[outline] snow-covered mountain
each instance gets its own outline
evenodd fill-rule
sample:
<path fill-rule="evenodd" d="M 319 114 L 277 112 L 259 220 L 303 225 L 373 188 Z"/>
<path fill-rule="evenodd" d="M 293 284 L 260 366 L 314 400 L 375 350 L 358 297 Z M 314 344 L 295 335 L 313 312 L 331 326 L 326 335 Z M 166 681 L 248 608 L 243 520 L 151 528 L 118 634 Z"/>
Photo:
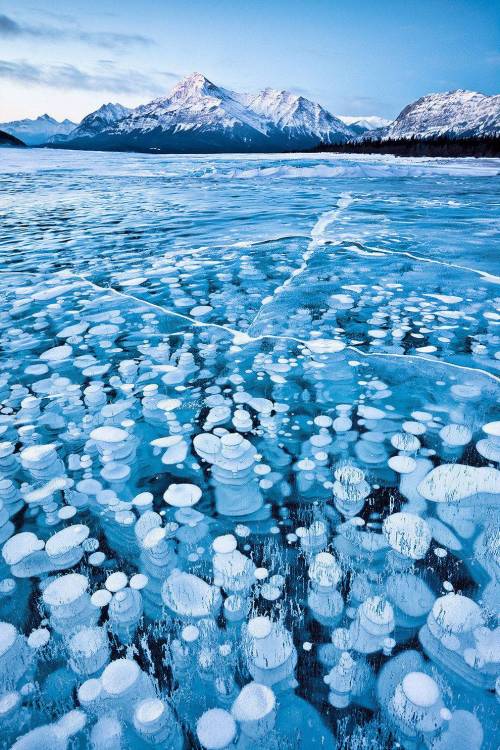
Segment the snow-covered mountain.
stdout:
<path fill-rule="evenodd" d="M 129 133 L 138 131 L 149 132 L 159 129 L 176 134 L 189 131 L 206 132 L 226 132 L 229 137 L 233 129 L 245 127 L 264 135 L 265 131 L 259 118 L 242 104 L 237 94 L 214 84 L 200 74 L 193 74 L 178 82 L 167 96 L 158 98 L 131 111 L 128 117 L 117 125 L 116 130 L 120 133 Z"/>
<path fill-rule="evenodd" d="M 383 139 L 405 139 L 414 138 L 425 139 L 437 136 L 460 137 L 474 137 L 500 134 L 500 95 L 490 96 L 462 89 L 449 92 L 430 94 L 408 105 L 389 126 L 381 131 L 374 131 L 365 134 L 365 138 L 381 137 Z"/>
<path fill-rule="evenodd" d="M 318 104 L 288 91 L 267 88 L 257 94 L 240 93 L 218 86 L 199 73 L 193 73 L 178 82 L 168 94 L 133 109 L 109 103 L 84 118 L 78 127 L 65 136 L 58 135 L 51 139 L 51 145 L 64 148 L 175 153 L 262 152 L 302 150 L 313 148 L 321 143 L 332 144 L 355 140 L 403 139 L 412 138 L 426 139 L 437 135 L 458 136 L 476 136 L 500 133 L 500 96 L 490 96 L 462 90 L 426 96 L 407 106 L 393 122 L 375 116 L 355 117 L 351 116 L 335 117 Z"/>
<path fill-rule="evenodd" d="M 247 97 L 247 107 L 268 122 L 274 127 L 284 131 L 290 138 L 299 137 L 319 138 L 323 143 L 339 142 L 339 136 L 344 136 L 346 140 L 352 136 L 352 131 L 346 126 L 342 127 L 342 122 L 319 105 L 301 96 L 295 95 L 285 90 L 275 90 L 267 88 L 254 97 Z"/>
<path fill-rule="evenodd" d="M 127 112 L 110 123 L 97 121 L 91 129 L 86 126 L 87 116 L 64 144 L 56 144 L 74 148 L 94 148 L 112 150 L 156 151 L 177 153 L 202 152 L 266 152 L 310 148 L 321 142 L 343 142 L 353 135 L 348 127 L 317 104 L 289 92 L 267 89 L 256 95 L 242 94 L 217 86 L 200 73 L 194 73 L 179 81 L 167 96 L 161 97 Z"/>
<path fill-rule="evenodd" d="M 47 142 L 51 137 L 59 135 L 67 135 L 76 127 L 76 123 L 66 119 L 61 122 L 59 122 L 47 114 L 44 114 L 35 119 L 25 119 L 3 123 L 0 123 L 0 129 L 18 138 L 28 145 L 38 145 Z"/>
<path fill-rule="evenodd" d="M 84 117 L 78 126 L 74 128 L 71 134 L 71 139 L 81 137 L 91 137 L 99 133 L 113 125 L 118 121 L 128 115 L 133 110 L 118 103 L 108 103 L 103 105 L 93 112 Z"/>
<path fill-rule="evenodd" d="M 345 116 L 339 115 L 338 118 L 348 126 L 356 134 L 361 134 L 368 131 L 378 130 L 379 129 L 388 126 L 392 121 L 388 119 L 377 116 Z"/>

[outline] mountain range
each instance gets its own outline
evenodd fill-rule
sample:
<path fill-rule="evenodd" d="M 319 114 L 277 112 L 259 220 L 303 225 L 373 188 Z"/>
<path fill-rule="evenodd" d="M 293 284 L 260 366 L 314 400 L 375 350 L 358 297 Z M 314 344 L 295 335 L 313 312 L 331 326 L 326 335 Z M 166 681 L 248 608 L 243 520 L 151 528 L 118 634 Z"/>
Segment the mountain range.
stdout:
<path fill-rule="evenodd" d="M 84 119 L 66 139 L 53 143 L 59 147 L 88 149 L 150 151 L 178 153 L 242 152 L 265 152 L 309 149 L 320 142 L 346 142 L 352 135 L 350 128 L 319 105 L 305 98 L 286 91 L 278 91 L 268 88 L 255 95 L 234 92 L 216 85 L 201 74 L 195 73 L 181 80 L 167 95 L 131 110 L 115 105 L 107 105 Z M 101 123 L 101 111 L 106 111 L 106 121 Z"/>
<path fill-rule="evenodd" d="M 65 136 L 70 134 L 77 126 L 77 124 L 67 119 L 59 122 L 47 114 L 43 114 L 35 119 L 26 119 L 2 123 L 0 125 L 0 129 L 18 138 L 28 145 L 40 145 L 48 142 L 50 138 L 59 135 Z"/>
<path fill-rule="evenodd" d="M 438 136 L 454 138 L 500 135 L 500 96 L 490 96 L 463 90 L 427 95 L 405 107 L 393 122 L 375 116 L 363 117 L 335 117 L 317 103 L 285 90 L 266 89 L 256 94 L 239 93 L 216 85 L 199 73 L 193 73 L 177 83 L 169 94 L 132 109 L 117 103 L 108 103 L 88 115 L 77 125 L 67 120 L 60 123 L 47 115 L 33 119 L 0 124 L 0 128 L 31 145 L 45 144 L 56 148 L 174 153 L 259 152 L 298 151 L 316 147 L 320 144 L 341 144 L 358 140 L 407 139 L 412 138 L 426 139 Z"/>

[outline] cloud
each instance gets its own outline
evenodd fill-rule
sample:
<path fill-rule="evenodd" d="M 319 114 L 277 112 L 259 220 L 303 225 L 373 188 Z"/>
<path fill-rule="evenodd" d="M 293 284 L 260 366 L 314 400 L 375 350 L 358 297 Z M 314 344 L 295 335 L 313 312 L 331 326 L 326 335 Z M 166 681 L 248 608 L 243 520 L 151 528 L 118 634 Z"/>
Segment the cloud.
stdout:
<path fill-rule="evenodd" d="M 0 36 L 6 37 L 11 36 L 17 36 L 22 34 L 22 29 L 19 24 L 9 17 L 3 14 L 0 14 Z"/>
<path fill-rule="evenodd" d="M 111 32 L 87 31 L 75 25 L 63 27 L 45 24 L 34 25 L 21 23 L 6 15 L 0 13 L 0 38 L 35 38 L 56 41 L 71 41 L 82 42 L 94 46 L 106 48 L 121 48 L 131 45 L 149 46 L 156 43 L 151 37 L 138 34 L 127 34 Z"/>
<path fill-rule="evenodd" d="M 134 70 L 120 69 L 108 64 L 104 65 L 96 72 L 90 72 L 79 68 L 71 64 L 36 66 L 25 60 L 10 61 L 6 60 L 0 60 L 0 79 L 9 80 L 27 85 L 46 86 L 57 89 L 74 90 L 107 91 L 119 93 L 129 93 L 160 94 L 164 89 L 164 84 L 161 78 L 165 76 L 176 77 L 176 73 L 165 71 L 155 71 L 149 75 L 140 73 Z"/>
<path fill-rule="evenodd" d="M 340 104 L 337 108 L 338 111 L 342 110 L 348 114 L 359 115 L 379 115 L 386 112 L 391 108 L 388 103 L 377 98 L 369 96 L 364 96 L 360 95 L 356 96 L 340 97 Z"/>
<path fill-rule="evenodd" d="M 290 86 L 287 90 L 291 91 L 290 92 L 299 96 L 302 96 L 306 98 L 311 98 L 311 93 L 309 89 L 304 88 L 296 86 Z"/>

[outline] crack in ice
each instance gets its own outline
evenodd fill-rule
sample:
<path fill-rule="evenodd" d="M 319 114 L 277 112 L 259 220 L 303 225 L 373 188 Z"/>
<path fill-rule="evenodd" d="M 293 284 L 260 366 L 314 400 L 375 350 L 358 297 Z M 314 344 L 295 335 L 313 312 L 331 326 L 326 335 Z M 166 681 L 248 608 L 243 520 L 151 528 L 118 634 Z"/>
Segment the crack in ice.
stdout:
<path fill-rule="evenodd" d="M 194 327 L 216 328 L 224 331 L 230 335 L 236 345 L 244 345 L 261 341 L 265 339 L 291 341 L 309 348 L 313 342 L 289 335 L 267 334 L 261 334 L 257 336 L 251 336 L 243 331 L 234 329 L 227 325 L 215 323 L 198 321 L 190 317 L 154 303 L 117 290 L 110 286 L 106 287 L 101 286 L 79 275 L 75 277 L 89 284 L 97 290 L 102 291 L 109 291 L 122 297 L 153 308 L 162 313 L 186 320 Z M 417 355 L 383 352 L 364 352 L 355 346 L 346 344 L 346 349 L 350 350 L 363 357 L 378 357 L 404 359 L 419 362 L 424 361 L 453 368 L 462 371 L 482 374 L 496 383 L 500 383 L 500 378 L 487 370 L 450 362 L 445 360 Z M 327 339 L 332 342 L 337 339 Z"/>
<path fill-rule="evenodd" d="M 403 256 L 424 263 L 434 264 L 476 274 L 482 277 L 485 281 L 496 284 L 500 284 L 500 276 L 495 275 L 482 270 L 446 261 L 424 257 L 405 251 L 400 251 L 383 248 L 378 248 L 368 249 L 359 243 L 354 243 L 350 248 L 348 245 L 347 249 L 355 249 L 359 246 L 362 247 L 363 253 L 371 255 L 374 257 L 379 253 L 386 255 L 390 255 Z M 342 243 L 330 242 L 331 246 L 339 245 Z"/>
<path fill-rule="evenodd" d="M 249 327 L 250 328 L 256 323 L 265 307 L 275 301 L 286 287 L 292 283 L 294 279 L 305 271 L 312 256 L 317 249 L 325 244 L 324 232 L 354 200 L 349 192 L 342 192 L 337 202 L 337 207 L 320 215 L 313 227 L 310 234 L 310 240 L 302 256 L 302 261 L 299 267 L 293 271 L 289 277 L 280 285 L 276 288 L 266 302 L 262 302 L 261 306 L 255 316 Z"/>
<path fill-rule="evenodd" d="M 232 338 L 235 345 L 241 346 L 265 340 L 277 340 L 290 341 L 309 348 L 315 340 L 307 340 L 288 335 L 264 334 L 253 336 L 224 324 L 200 321 L 162 306 L 158 304 L 118 290 L 111 286 L 102 286 L 81 275 L 66 270 L 62 275 L 77 279 L 100 292 L 109 292 L 120 297 L 151 308 L 163 314 L 187 321 L 192 327 L 201 328 L 215 328 L 229 334 Z M 354 345 L 346 344 L 345 348 L 365 358 L 385 358 L 402 359 L 417 362 L 423 361 L 455 369 L 460 371 L 483 375 L 497 384 L 500 384 L 500 377 L 484 369 L 450 362 L 447 360 L 410 354 L 387 352 L 365 352 Z M 35 272 L 18 271 L 9 272 L 3 271 L 3 275 L 24 275 L 37 276 Z M 175 331 L 168 335 L 182 335 L 188 331 Z M 324 214 L 318 221 L 315 226 L 324 221 L 328 215 Z M 334 218 L 333 214 L 338 213 L 338 209 L 327 213 Z M 331 221 L 323 224 L 323 231 Z M 338 341 L 335 339 L 327 339 L 328 342 Z"/>

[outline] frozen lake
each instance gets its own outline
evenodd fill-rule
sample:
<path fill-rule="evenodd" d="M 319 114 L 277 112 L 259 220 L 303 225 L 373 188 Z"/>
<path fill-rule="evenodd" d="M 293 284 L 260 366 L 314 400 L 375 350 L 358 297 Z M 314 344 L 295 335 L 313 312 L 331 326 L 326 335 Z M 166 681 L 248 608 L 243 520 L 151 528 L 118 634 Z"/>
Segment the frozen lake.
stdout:
<path fill-rule="evenodd" d="M 3 748 L 32 730 L 16 747 L 169 748 L 332 748 L 368 750 L 401 746 L 408 750 L 495 750 L 499 694 L 500 460 L 499 159 L 408 159 L 341 155 L 173 156 L 34 150 L 0 151 L 0 352 L 0 720 Z"/>

